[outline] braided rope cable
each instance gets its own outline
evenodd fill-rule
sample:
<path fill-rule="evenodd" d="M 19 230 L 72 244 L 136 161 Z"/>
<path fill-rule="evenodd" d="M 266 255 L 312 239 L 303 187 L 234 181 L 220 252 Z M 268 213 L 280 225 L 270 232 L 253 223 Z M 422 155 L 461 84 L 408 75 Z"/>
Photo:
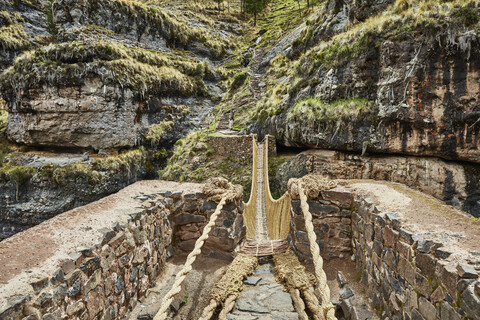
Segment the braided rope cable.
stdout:
<path fill-rule="evenodd" d="M 327 283 L 326 275 L 323 269 L 323 259 L 320 254 L 320 250 L 316 241 L 317 239 L 314 229 L 312 220 L 312 216 L 309 210 L 309 206 L 307 202 L 307 197 L 302 183 L 298 183 L 298 192 L 300 197 L 301 205 L 305 220 L 305 225 L 307 232 L 310 245 L 310 250 L 313 257 L 313 261 L 317 280 L 319 293 L 322 303 L 321 307 L 326 320 L 336 320 L 335 314 L 335 308 L 330 299 L 330 290 Z"/>
<path fill-rule="evenodd" d="M 204 309 L 201 316 L 198 320 L 210 320 L 212 317 L 218 305 L 218 303 L 215 299 L 211 299 L 209 305 L 206 307 Z"/>
<path fill-rule="evenodd" d="M 211 230 L 215 225 L 216 220 L 221 212 L 222 209 L 230 195 L 229 193 L 224 194 L 215 211 L 211 216 L 209 222 L 204 228 L 201 236 L 197 240 L 194 248 L 190 254 L 187 257 L 184 267 L 177 274 L 173 285 L 169 292 L 168 291 L 163 300 L 162 304 L 159 310 L 155 315 L 154 320 L 165 320 L 168 313 L 168 309 L 173 301 L 175 295 L 181 291 L 181 286 L 187 275 L 192 269 L 192 265 L 196 259 L 197 256 L 201 253 L 201 249 L 203 245 L 208 238 L 208 236 Z"/>
<path fill-rule="evenodd" d="M 300 291 L 297 289 L 291 288 L 289 291 L 293 301 L 295 309 L 299 316 L 300 320 L 309 320 L 307 314 L 305 310 L 305 305 L 300 295 Z"/>
<path fill-rule="evenodd" d="M 238 295 L 231 295 L 225 300 L 224 305 L 224 306 L 220 313 L 218 317 L 219 320 L 226 320 L 226 318 L 227 316 L 234 307 L 236 302 L 237 296 Z"/>
<path fill-rule="evenodd" d="M 306 287 L 308 288 L 302 290 L 303 295 L 305 299 L 307 305 L 311 312 L 312 312 L 314 320 L 325 320 L 325 318 L 322 307 L 321 307 L 317 296 L 313 287 Z"/>

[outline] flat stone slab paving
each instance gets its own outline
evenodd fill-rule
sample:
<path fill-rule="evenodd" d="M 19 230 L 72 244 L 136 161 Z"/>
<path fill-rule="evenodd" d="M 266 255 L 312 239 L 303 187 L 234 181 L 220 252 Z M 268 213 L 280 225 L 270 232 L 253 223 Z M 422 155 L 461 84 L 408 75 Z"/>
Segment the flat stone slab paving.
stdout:
<path fill-rule="evenodd" d="M 280 320 L 299 320 L 299 315 L 295 312 L 292 299 L 289 293 L 285 291 L 283 284 L 278 283 L 274 276 L 274 266 L 271 264 L 265 264 L 259 265 L 255 271 L 253 276 L 247 278 L 244 282 L 246 286 L 244 290 L 240 295 L 232 312 L 226 316 L 228 320 L 252 320 L 261 319 L 267 320 L 271 319 Z"/>

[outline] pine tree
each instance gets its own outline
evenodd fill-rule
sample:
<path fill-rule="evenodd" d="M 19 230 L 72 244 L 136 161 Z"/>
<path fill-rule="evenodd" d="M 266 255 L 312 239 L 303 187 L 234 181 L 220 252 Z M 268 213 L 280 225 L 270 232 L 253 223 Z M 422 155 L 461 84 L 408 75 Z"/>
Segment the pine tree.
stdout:
<path fill-rule="evenodd" d="M 261 13 L 266 6 L 268 2 L 268 0 L 245 0 L 245 12 L 249 14 L 253 14 L 254 16 L 254 25 L 256 25 L 257 18 L 257 14 Z"/>

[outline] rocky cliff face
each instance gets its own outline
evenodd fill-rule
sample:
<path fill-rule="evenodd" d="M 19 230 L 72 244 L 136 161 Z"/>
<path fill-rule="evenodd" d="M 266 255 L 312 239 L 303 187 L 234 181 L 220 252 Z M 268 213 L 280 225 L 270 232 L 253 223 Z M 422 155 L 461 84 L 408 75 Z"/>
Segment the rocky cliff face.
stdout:
<path fill-rule="evenodd" d="M 5 0 L 0 3 L 0 72 L 12 64 L 14 59 L 24 51 L 50 42 L 50 34 L 48 31 L 48 22 L 47 15 L 44 14 L 41 3 L 36 1 L 17 1 Z"/>
<path fill-rule="evenodd" d="M 136 2 L 118 1 L 70 1 L 53 1 L 48 12 L 50 18 L 52 35 L 58 41 L 25 54 L 3 73 L 0 79 L 3 96 L 7 103 L 9 114 L 8 138 L 15 142 L 32 146 L 80 148 L 97 150 L 127 148 L 150 142 L 145 138 L 154 125 L 162 125 L 160 136 L 153 137 L 153 143 L 168 146 L 196 126 L 215 104 L 222 92 L 220 82 L 226 76 L 214 66 L 214 62 L 234 47 L 232 40 L 238 35 L 233 31 L 238 24 L 219 21 L 212 25 L 202 24 L 190 25 L 188 19 L 176 14 L 174 9 Z"/>
<path fill-rule="evenodd" d="M 301 177 L 307 174 L 312 173 L 328 176 L 333 179 L 365 179 L 382 180 L 400 183 L 433 196 L 469 213 L 476 217 L 480 217 L 480 171 L 475 166 L 465 163 L 461 164 L 432 157 L 390 156 L 361 156 L 357 154 L 334 151 L 313 149 L 301 153 L 282 164 L 277 171 L 276 179 L 280 185 L 282 192 L 286 190 L 288 179 Z"/>
<path fill-rule="evenodd" d="M 477 57 L 479 50 L 477 34 L 473 26 L 455 24 L 455 14 L 470 15 L 478 22 L 478 8 L 460 8 L 448 11 L 446 22 L 442 26 L 429 17 L 418 21 L 404 13 L 397 16 L 384 13 L 352 26 L 352 30 L 338 34 L 328 41 L 321 41 L 315 45 L 309 37 L 317 25 L 310 27 L 298 42 L 307 44 L 305 54 L 297 59 L 295 52 L 290 55 L 294 60 L 288 61 L 290 67 L 297 67 L 290 77 L 296 82 L 287 91 L 283 105 L 279 106 L 280 112 L 265 119 L 259 118 L 252 129 L 260 132 L 274 134 L 281 143 L 288 146 L 303 146 L 338 149 L 347 151 L 393 153 L 440 157 L 450 159 L 480 162 L 479 134 L 480 130 L 480 111 L 478 107 L 479 89 L 479 61 Z"/>
<path fill-rule="evenodd" d="M 0 170 L 0 240 L 33 226 L 64 212 L 79 206 L 84 205 L 102 198 L 123 188 L 136 181 L 143 179 L 146 173 L 145 160 L 145 151 L 137 150 L 114 156 L 95 159 L 71 159 L 71 163 L 55 164 L 51 162 L 56 158 L 67 158 L 63 156 L 56 156 L 50 159 L 48 163 L 37 163 L 29 161 L 30 165 L 22 165 L 13 160 Z"/>
<path fill-rule="evenodd" d="M 398 1 L 387 7 L 385 1 L 374 1 L 371 17 L 357 16 L 359 2 L 331 0 L 326 11 L 303 32 L 284 53 L 271 61 L 266 75 L 267 95 L 257 106 L 256 119 L 249 131 L 273 134 L 281 144 L 288 146 L 303 146 L 334 149 L 346 151 L 388 153 L 430 156 L 480 163 L 479 136 L 480 132 L 479 85 L 479 46 L 477 28 L 480 9 L 473 3 L 469 4 L 453 1 L 449 3 Z M 280 101 L 273 107 L 266 107 L 271 100 Z"/>

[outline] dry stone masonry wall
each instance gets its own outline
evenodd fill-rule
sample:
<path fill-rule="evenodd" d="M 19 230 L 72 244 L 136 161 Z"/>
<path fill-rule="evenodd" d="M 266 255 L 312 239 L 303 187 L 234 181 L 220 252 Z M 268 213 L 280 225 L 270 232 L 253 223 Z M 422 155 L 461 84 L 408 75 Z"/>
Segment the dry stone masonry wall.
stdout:
<path fill-rule="evenodd" d="M 366 292 L 376 310 L 383 319 L 428 320 L 439 320 L 480 319 L 480 284 L 478 266 L 469 264 L 465 261 L 447 261 L 451 253 L 443 249 L 442 244 L 429 239 L 428 235 L 409 232 L 403 226 L 398 217 L 393 214 L 379 211 L 372 201 L 352 192 L 334 189 L 322 192 L 318 199 L 310 199 L 309 204 L 317 239 L 322 255 L 325 259 L 348 258 L 352 255 Z M 305 232 L 304 221 L 298 200 L 293 200 L 293 216 L 292 241 L 298 255 L 305 260 L 311 259 L 308 240 Z M 347 300 L 345 305 L 351 305 Z"/>
<path fill-rule="evenodd" d="M 127 224 L 117 224 L 111 229 L 105 229 L 102 241 L 92 248 L 79 248 L 77 252 L 70 254 L 71 259 L 63 261 L 56 272 L 44 278 L 32 280 L 34 294 L 9 297 L 0 310 L 0 318 L 8 320 L 19 319 L 81 319 L 123 319 L 129 310 L 135 306 L 139 298 L 143 297 L 162 269 L 167 257 L 167 249 L 171 242 L 172 230 L 168 217 L 169 213 L 165 199 L 159 198 L 148 203 L 150 207 L 132 215 Z"/>
<path fill-rule="evenodd" d="M 478 278 L 478 271 L 470 264 L 445 261 L 450 253 L 441 249 L 443 244 L 430 240 L 426 236 L 408 232 L 395 215 L 380 211 L 367 199 L 357 199 L 355 203 L 355 212 L 352 217 L 352 223 L 354 254 L 356 258 L 357 268 L 362 271 L 362 281 L 377 310 L 384 313 L 393 319 L 422 319 L 430 320 L 480 319 L 480 282 Z"/>
<path fill-rule="evenodd" d="M 103 235 L 93 247 L 78 247 L 76 251 L 70 254 L 70 259 L 59 261 L 57 270 L 48 274 L 26 276 L 31 287 L 27 290 L 19 288 L 4 300 L 0 298 L 0 320 L 35 319 L 49 320 L 58 319 L 126 319 L 139 300 L 143 298 L 160 273 L 168 257 L 172 255 L 174 250 L 189 250 L 199 236 L 208 219 L 217 206 L 217 202 L 209 201 L 204 194 L 198 191 L 185 192 L 172 190 L 152 195 L 145 195 L 138 197 L 137 201 L 143 201 L 143 208 L 134 211 L 126 223 L 117 222 L 110 228 L 105 228 L 100 230 Z M 227 259 L 239 241 L 243 226 L 240 202 L 232 202 L 225 206 L 218 219 L 202 252 L 214 257 Z M 12 287 L 17 279 L 12 277 L 7 283 L 0 284 L 0 293 L 8 287 Z M 175 249 L 171 246 L 175 236 Z M 22 232 L 14 237 L 23 237 Z M 0 262 L 4 260 L 0 252 Z M 50 220 L 44 223 L 54 223 Z"/>
<path fill-rule="evenodd" d="M 174 227 L 174 238 L 175 248 L 185 252 L 190 252 L 194 247 L 196 241 L 200 236 L 205 226 L 218 205 L 215 201 L 210 201 L 202 192 L 167 192 L 163 194 L 171 209 L 171 214 L 170 218 Z M 242 214 L 243 208 L 241 199 L 226 204 L 223 208 L 202 249 L 202 254 L 214 257 L 222 257 L 227 259 L 231 259 L 231 254 L 241 239 L 244 233 Z"/>
<path fill-rule="evenodd" d="M 313 199 L 308 202 L 313 218 L 314 229 L 317 236 L 317 242 L 320 248 L 321 254 L 325 259 L 340 258 L 346 257 L 352 252 L 351 239 L 351 223 L 353 200 L 353 194 L 348 192 L 327 190 L 322 192 L 322 199 Z M 292 200 L 292 206 L 294 214 L 293 218 L 292 239 L 297 252 L 302 259 L 307 260 L 311 259 L 309 242 L 305 226 L 305 221 L 300 206 L 300 200 Z"/>

